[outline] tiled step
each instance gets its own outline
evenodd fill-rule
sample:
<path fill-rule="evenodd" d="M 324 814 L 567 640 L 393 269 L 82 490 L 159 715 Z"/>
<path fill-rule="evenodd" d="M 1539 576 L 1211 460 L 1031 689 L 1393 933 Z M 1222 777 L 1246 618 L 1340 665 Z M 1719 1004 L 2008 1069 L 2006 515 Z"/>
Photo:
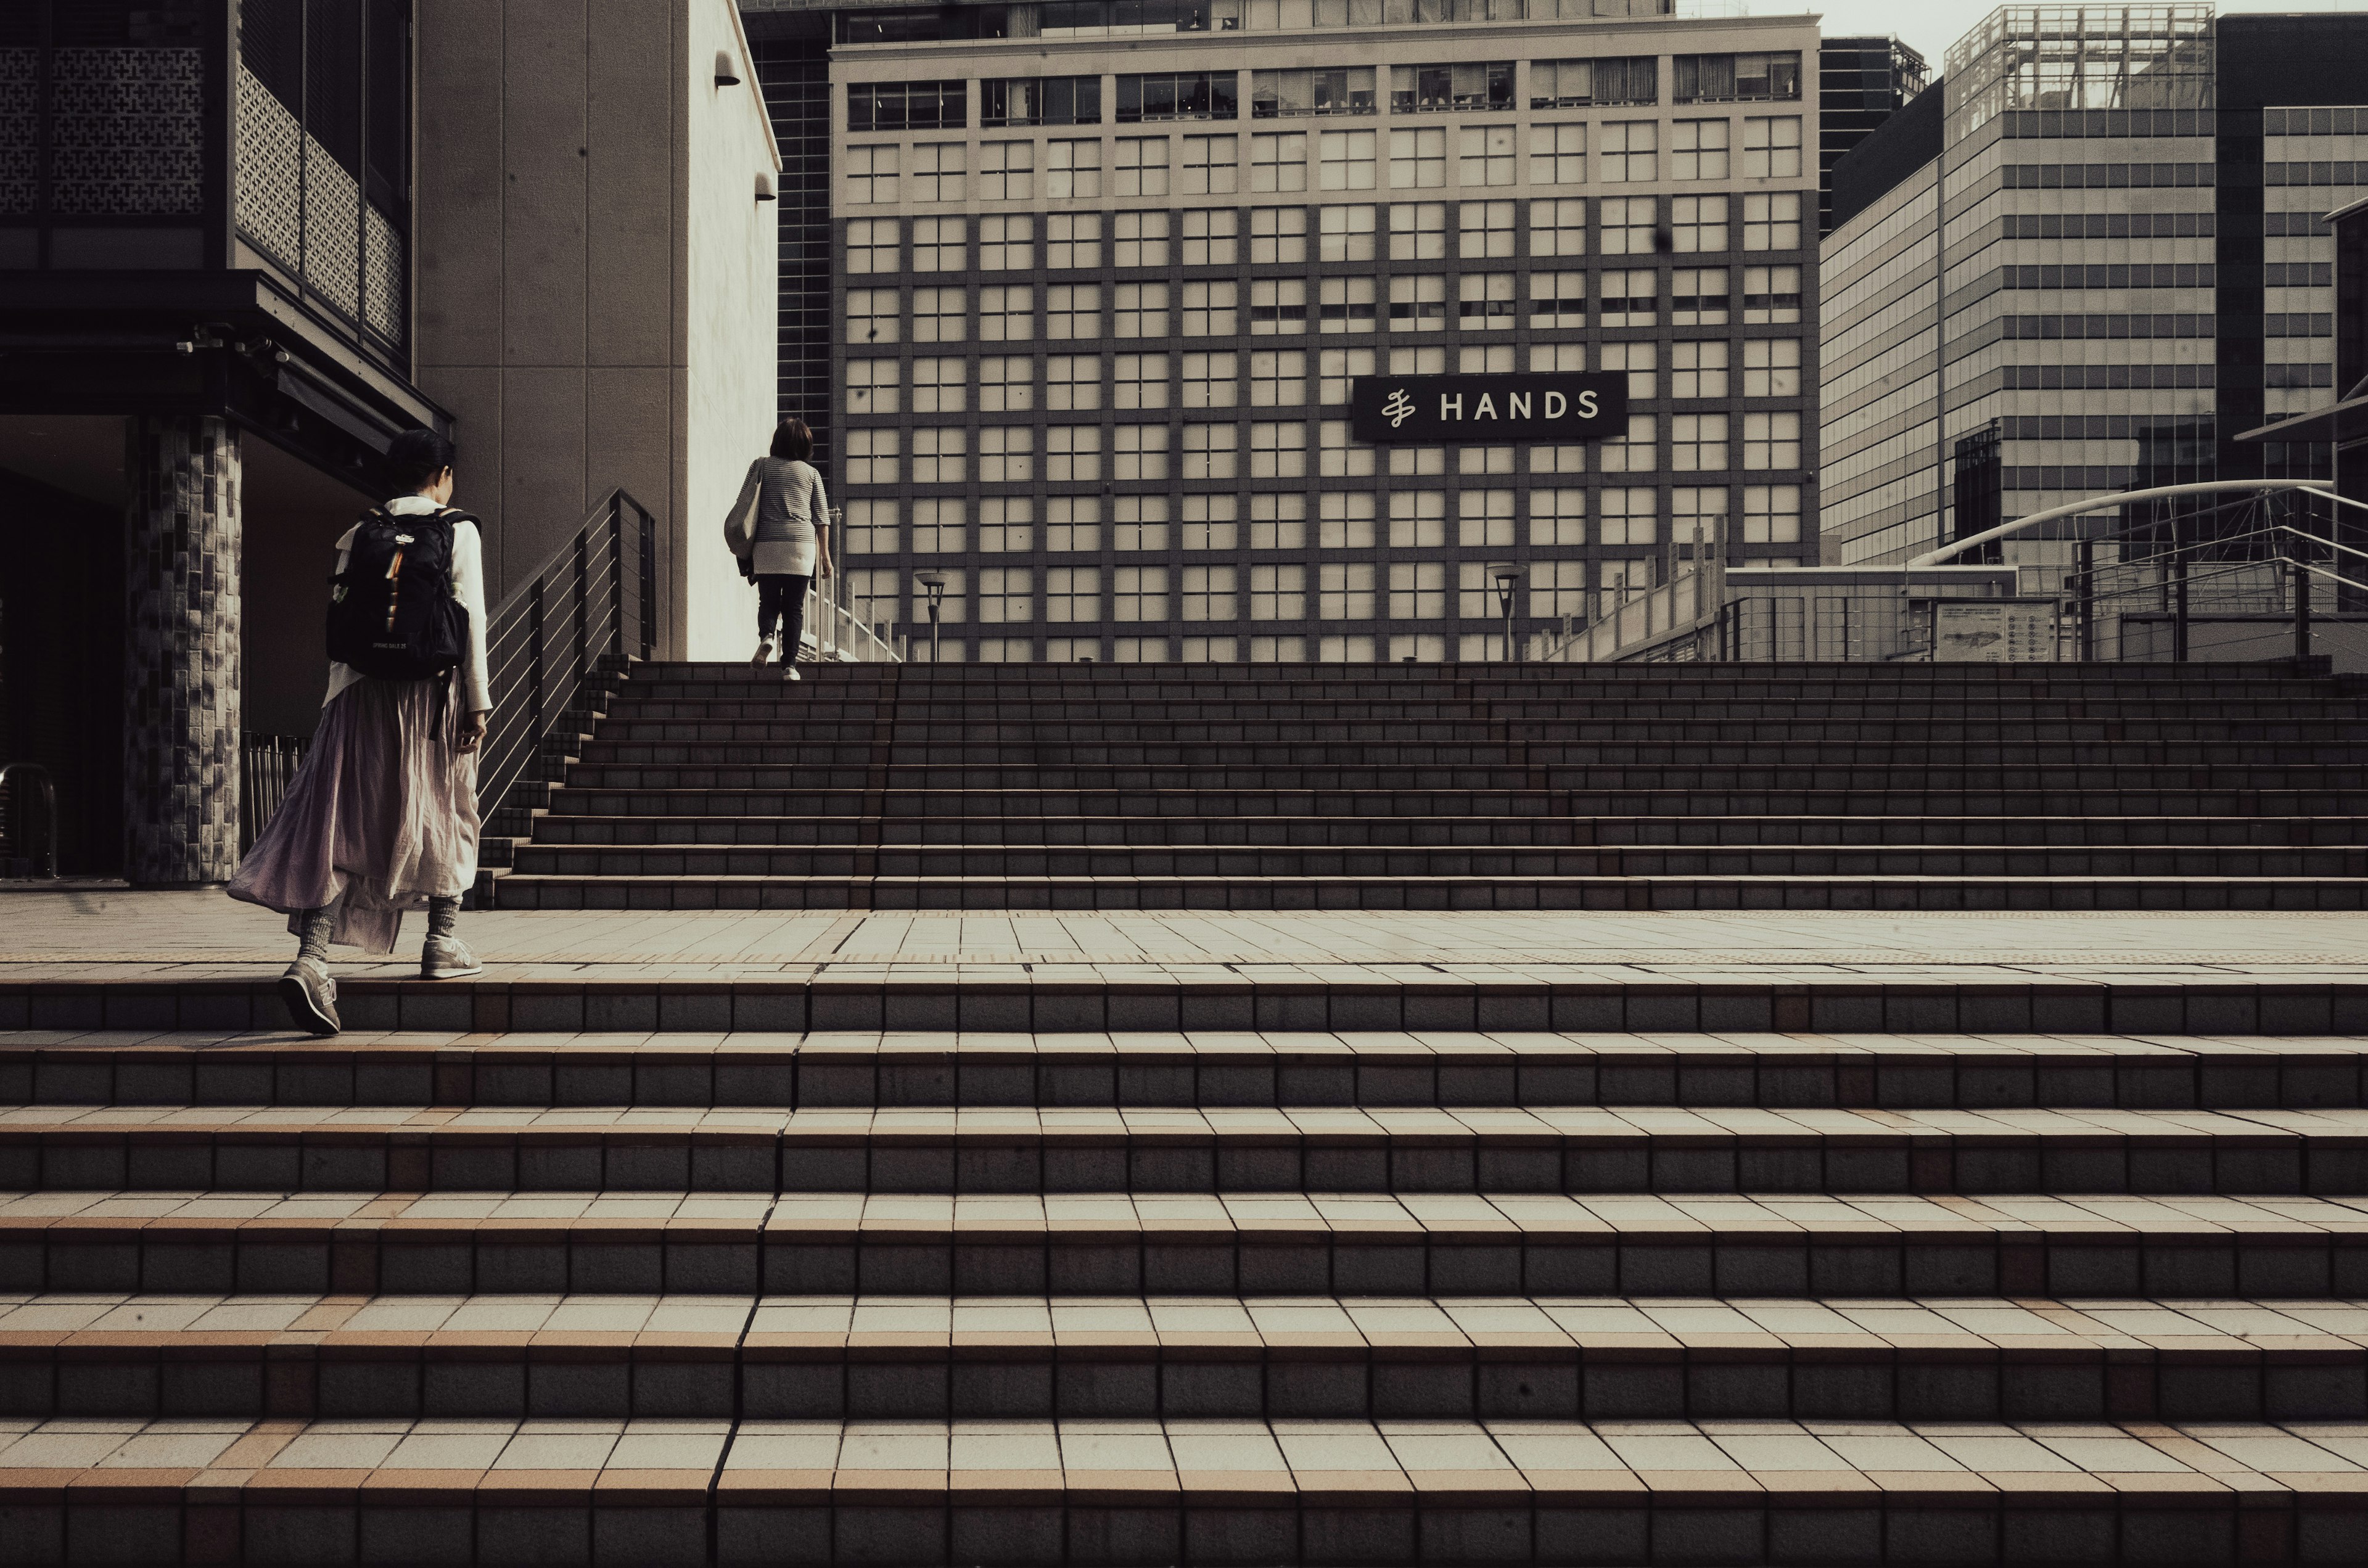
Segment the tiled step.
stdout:
<path fill-rule="evenodd" d="M 601 736 L 568 748 L 584 765 L 801 766 L 819 772 L 853 767 L 996 771 L 1013 777 L 1099 769 L 1175 768 L 1188 772 L 1480 767 L 1581 769 L 1705 767 L 1887 769 L 2001 772 L 2064 767 L 2122 770 L 2248 767 L 2283 770 L 2358 766 L 2368 757 L 2368 744 L 2234 739 L 2157 741 L 2090 739 L 1920 741 L 1891 735 L 1843 740 L 1796 735 L 1793 738 L 1504 738 L 1460 742 L 1275 740 L 1141 742 L 1040 734 L 998 741 L 739 741 L 689 738 L 643 741 L 613 736 L 604 728 Z"/>
<path fill-rule="evenodd" d="M 705 1107 L 1651 1107 L 1926 1109 L 2055 1107 L 2154 1111 L 2342 1108 L 2368 1104 L 2368 1048 L 2347 1037 L 1958 1035 L 1407 1033 L 1010 1034 L 939 1032 L 727 1036 L 713 1034 L 350 1034 L 324 1042 L 280 1029 L 255 1033 L 21 1030 L 0 1034 L 0 1098 L 28 1106 Z"/>
<path fill-rule="evenodd" d="M 2368 1421 L 2368 1309 L 2357 1302 L 2010 1302 L 1551 1298 L 1143 1299 L 677 1296 L 320 1297 L 142 1296 L 98 1293 L 12 1299 L 0 1306 L 0 1418 L 591 1419 L 1399 1419 L 2009 1421 Z"/>
<path fill-rule="evenodd" d="M 1163 1563 L 1570 1563 L 2356 1562 L 2368 1545 L 2361 1426 L 2348 1423 L 1907 1425 L 1485 1421 L 814 1422 L 712 1421 L 148 1422 L 18 1424 L 0 1459 L 13 1549 L 28 1560 L 520 1562 Z"/>
<path fill-rule="evenodd" d="M 147 1108 L 46 1106 L 0 1108 L 0 1188 L 24 1190 L 381 1192 L 641 1191 L 1023 1194 L 1270 1192 L 2018 1194 L 2026 1192 L 2368 1196 L 2368 1110 L 1700 1110 L 1668 1108 L 323 1108 L 302 1117 L 271 1107 Z"/>
<path fill-rule="evenodd" d="M 2368 1295 L 2368 1203 L 2316 1198 L 2014 1197 L 1281 1193 L 982 1195 L 608 1193 L 369 1195 L 209 1192 L 58 1191 L 17 1195 L 0 1203 L 0 1290 L 470 1295 L 485 1293 L 1364 1296 L 1641 1295 L 1832 1297 L 2324 1298 Z"/>
<path fill-rule="evenodd" d="M 830 759 L 885 743 L 898 752 L 963 760 L 1055 749 L 1099 760 L 1133 760 L 1132 750 L 1159 760 L 1164 747 L 1218 756 L 1253 746 L 1271 759 L 1333 760 L 1344 747 L 1391 755 L 1464 747 L 1486 755 L 1510 745 L 1559 748 L 1558 756 L 1576 745 L 1660 748 L 1742 744 L 1783 752 L 1809 744 L 1894 746 L 1906 751 L 1979 745 L 2021 747 L 2105 744 L 2155 750 L 2242 744 L 2271 747 L 2346 748 L 2328 755 L 2340 760 L 2358 741 L 2359 722 L 2349 712 L 2312 718 L 2134 719 L 2116 713 L 2077 719 L 2001 713 L 1986 721 L 1952 713 L 1924 717 L 1780 715 L 1754 718 L 1656 718 L 1633 714 L 1411 720 L 1394 715 L 1346 722 L 1293 714 L 1261 719 L 1222 713 L 1201 719 L 1160 719 L 1137 713 L 928 720 L 897 717 L 884 727 L 877 719 L 822 720 L 774 704 L 770 710 L 735 719 L 654 717 L 627 708 L 608 715 L 598 730 L 604 743 L 793 747 Z"/>

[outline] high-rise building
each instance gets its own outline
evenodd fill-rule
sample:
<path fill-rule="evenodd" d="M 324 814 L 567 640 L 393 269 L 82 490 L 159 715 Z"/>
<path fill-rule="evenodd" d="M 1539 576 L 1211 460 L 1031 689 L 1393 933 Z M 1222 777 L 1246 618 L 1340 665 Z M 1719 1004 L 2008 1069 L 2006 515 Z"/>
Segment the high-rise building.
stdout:
<path fill-rule="evenodd" d="M 2319 445 L 2237 442 L 2238 434 L 2325 399 L 2332 380 L 2332 242 L 2321 217 L 2368 188 L 2368 17 L 2333 15 L 2215 17 L 2209 5 L 2005 6 L 1949 51 L 1944 80 L 1838 162 L 1824 261 L 1824 558 L 1841 564 L 1897 559 L 2088 494 L 2216 478 L 2323 475 L 2330 460 Z M 2049 573 L 2071 561 L 2069 542 L 2034 540 L 2009 545 L 2007 559 Z"/>
<path fill-rule="evenodd" d="M 1826 38 L 1819 46 L 1819 104 L 1820 236 L 1832 228 L 1832 172 L 1839 160 L 1927 87 L 1929 66 L 1921 53 L 1893 37 Z"/>
<path fill-rule="evenodd" d="M 1658 0 L 1049 0 L 1045 5 L 837 12 L 829 53 L 837 321 L 831 482 L 847 512 L 840 554 L 866 614 L 929 658 L 928 576 L 937 579 L 945 660 L 1479 659 L 1503 652 L 1494 567 L 1519 564 L 1518 641 L 1587 617 L 1666 573 L 1673 545 L 1725 539 L 1738 559 L 1814 556 L 1814 432 L 1817 45 L 1814 18 L 1678 18 Z M 1632 400 L 1624 436 L 1588 447 L 1372 448 L 1350 437 L 1346 402 L 1356 376 L 1533 369 L 1623 372 Z M 760 57 L 807 73 L 814 49 L 769 53 L 770 17 L 750 9 Z M 784 320 L 783 364 L 811 362 Z"/>

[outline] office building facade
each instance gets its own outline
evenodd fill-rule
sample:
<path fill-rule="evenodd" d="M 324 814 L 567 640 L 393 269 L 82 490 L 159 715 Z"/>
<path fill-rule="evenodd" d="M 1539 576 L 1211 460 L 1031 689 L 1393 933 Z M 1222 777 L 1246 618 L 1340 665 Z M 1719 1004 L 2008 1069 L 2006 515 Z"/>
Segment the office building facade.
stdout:
<path fill-rule="evenodd" d="M 1929 64 L 1920 53 L 1894 37 L 1860 36 L 1825 39 L 1820 45 L 1819 88 L 1820 236 L 1832 229 L 1832 171 L 1840 159 L 1928 86 Z"/>
<path fill-rule="evenodd" d="M 1514 638 L 1522 648 L 1665 574 L 1675 546 L 1724 540 L 1740 560 L 1813 555 L 1817 89 L 1813 18 L 1678 19 L 1652 0 L 1514 3 L 1455 13 L 1338 5 L 1082 3 L 918 13 L 841 13 L 830 61 L 837 314 L 831 476 L 847 517 L 839 553 L 867 619 L 903 631 L 915 658 L 932 657 L 927 576 L 939 584 L 937 643 L 947 661 L 1482 659 L 1505 651 L 1494 568 L 1519 565 Z M 1624 434 L 1594 447 L 1372 448 L 1351 438 L 1345 401 L 1357 376 L 1535 369 L 1624 372 L 1632 399 Z"/>

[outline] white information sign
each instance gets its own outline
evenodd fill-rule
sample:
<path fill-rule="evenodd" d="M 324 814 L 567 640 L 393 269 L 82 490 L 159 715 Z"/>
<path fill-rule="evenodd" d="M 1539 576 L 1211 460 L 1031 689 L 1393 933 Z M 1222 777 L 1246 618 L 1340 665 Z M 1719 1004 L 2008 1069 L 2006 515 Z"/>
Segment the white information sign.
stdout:
<path fill-rule="evenodd" d="M 1934 662 L 1994 664 L 2055 661 L 2057 654 L 2058 626 L 2055 604 L 2046 600 L 1935 600 L 1933 654 Z"/>

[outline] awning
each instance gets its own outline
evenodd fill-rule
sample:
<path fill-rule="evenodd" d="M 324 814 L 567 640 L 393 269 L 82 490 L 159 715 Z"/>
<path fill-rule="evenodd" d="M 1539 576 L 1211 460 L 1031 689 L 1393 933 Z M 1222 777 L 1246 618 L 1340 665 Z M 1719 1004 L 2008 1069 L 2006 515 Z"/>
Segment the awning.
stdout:
<path fill-rule="evenodd" d="M 2290 442 L 2336 442 L 2348 445 L 2368 437 L 2368 395 L 2362 395 L 2240 433 L 2234 438 L 2239 442 L 2272 441 Z"/>

